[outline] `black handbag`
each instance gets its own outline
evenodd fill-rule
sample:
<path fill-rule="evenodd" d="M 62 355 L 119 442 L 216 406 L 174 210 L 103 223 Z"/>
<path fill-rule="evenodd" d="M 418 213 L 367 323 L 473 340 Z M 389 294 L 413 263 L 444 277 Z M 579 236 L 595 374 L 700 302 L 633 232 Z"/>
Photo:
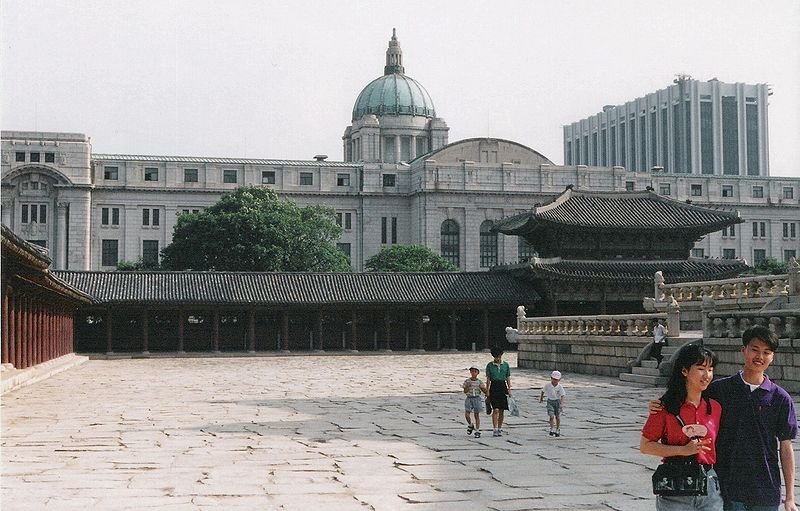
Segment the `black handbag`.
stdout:
<path fill-rule="evenodd" d="M 704 466 L 698 463 L 694 456 L 684 457 L 678 456 L 668 458 L 658 467 L 652 477 L 653 491 L 654 495 L 671 496 L 707 496 L 707 474 Z M 680 416 L 676 417 L 681 426 L 686 425 Z"/>

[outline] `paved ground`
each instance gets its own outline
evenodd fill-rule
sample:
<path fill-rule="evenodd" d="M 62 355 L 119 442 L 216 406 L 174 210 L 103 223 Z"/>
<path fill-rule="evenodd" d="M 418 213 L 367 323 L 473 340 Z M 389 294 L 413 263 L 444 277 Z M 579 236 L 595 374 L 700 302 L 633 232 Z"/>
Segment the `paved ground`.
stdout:
<path fill-rule="evenodd" d="M 513 383 L 522 414 L 509 419 L 505 437 L 492 438 L 490 418 L 484 414 L 482 425 L 490 430 L 480 439 L 467 437 L 463 421 L 463 395 L 458 390 L 472 362 L 484 367 L 488 354 L 327 355 L 223 358 L 95 360 L 2 397 L 2 510 L 275 510 L 553 510 L 557 509 L 633 511 L 655 509 L 648 482 L 658 459 L 638 454 L 638 441 L 647 401 L 659 390 L 622 385 L 616 379 L 566 374 L 562 382 L 569 394 L 561 438 L 548 437 L 545 407 L 538 402 L 539 387 L 549 379 L 546 371 L 514 370 Z"/>

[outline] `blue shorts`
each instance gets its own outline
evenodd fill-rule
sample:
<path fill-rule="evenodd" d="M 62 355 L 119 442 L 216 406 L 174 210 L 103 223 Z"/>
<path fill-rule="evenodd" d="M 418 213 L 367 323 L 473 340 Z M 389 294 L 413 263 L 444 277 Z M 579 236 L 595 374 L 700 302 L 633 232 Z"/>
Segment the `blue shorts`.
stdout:
<path fill-rule="evenodd" d="M 479 413 L 483 410 L 484 402 L 481 396 L 468 396 L 465 400 L 465 412 L 474 412 Z"/>

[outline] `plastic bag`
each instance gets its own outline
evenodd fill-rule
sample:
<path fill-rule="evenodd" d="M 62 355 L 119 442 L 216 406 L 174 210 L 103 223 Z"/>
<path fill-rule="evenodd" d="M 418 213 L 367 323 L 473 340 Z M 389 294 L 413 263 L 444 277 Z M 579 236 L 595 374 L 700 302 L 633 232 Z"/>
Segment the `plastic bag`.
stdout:
<path fill-rule="evenodd" d="M 519 413 L 519 408 L 517 404 L 515 399 L 510 395 L 509 396 L 508 394 L 507 399 L 509 410 L 510 415 L 515 416 L 519 416 L 520 412 Z"/>

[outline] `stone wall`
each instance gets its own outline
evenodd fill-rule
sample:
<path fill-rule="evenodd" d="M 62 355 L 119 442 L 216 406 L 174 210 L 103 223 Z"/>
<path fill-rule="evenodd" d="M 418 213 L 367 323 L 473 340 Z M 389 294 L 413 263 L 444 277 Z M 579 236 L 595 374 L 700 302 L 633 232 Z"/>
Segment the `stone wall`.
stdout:
<path fill-rule="evenodd" d="M 518 366 L 522 368 L 563 371 L 584 374 L 592 374 L 615 377 L 624 372 L 629 372 L 629 363 L 637 358 L 647 344 L 652 341 L 652 336 L 580 336 L 558 335 L 527 335 L 519 337 L 518 352 Z"/>

